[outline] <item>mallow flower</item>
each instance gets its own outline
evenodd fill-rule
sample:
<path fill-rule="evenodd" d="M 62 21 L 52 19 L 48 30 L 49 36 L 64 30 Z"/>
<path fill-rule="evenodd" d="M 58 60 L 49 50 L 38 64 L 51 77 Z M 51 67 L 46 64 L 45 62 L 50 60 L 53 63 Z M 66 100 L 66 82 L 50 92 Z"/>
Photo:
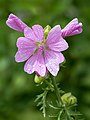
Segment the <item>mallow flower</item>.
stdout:
<path fill-rule="evenodd" d="M 40 25 L 36 25 L 32 26 L 32 28 L 29 27 L 24 23 L 16 16 L 12 14 L 10 14 L 8 19 L 6 22 L 7 25 L 11 28 L 20 32 L 22 32 L 24 33 L 24 37 L 19 37 L 17 41 L 16 45 L 18 49 L 17 54 L 16 52 L 15 58 L 16 62 L 22 62 L 26 61 L 24 68 L 24 71 L 28 73 L 28 74 L 32 74 L 34 72 L 41 76 L 45 76 L 48 70 L 53 76 L 56 76 L 59 70 L 59 64 L 60 64 L 64 61 L 64 57 L 62 53 L 61 52 L 66 50 L 68 48 L 68 44 L 64 39 L 65 36 L 74 35 L 72 34 L 77 34 L 81 32 L 81 24 L 78 24 L 77 19 L 75 19 L 68 24 L 65 28 L 61 30 L 61 29 L 60 25 L 57 25 L 51 29 L 48 30 L 48 32 Z M 45 34 L 48 33 L 47 35 Z M 78 33 L 77 32 L 78 30 Z"/>
<path fill-rule="evenodd" d="M 82 32 L 82 23 L 81 22 L 79 23 L 77 18 L 74 19 L 70 22 L 61 30 L 62 34 L 62 37 L 70 36 L 74 35 L 79 34 Z"/>

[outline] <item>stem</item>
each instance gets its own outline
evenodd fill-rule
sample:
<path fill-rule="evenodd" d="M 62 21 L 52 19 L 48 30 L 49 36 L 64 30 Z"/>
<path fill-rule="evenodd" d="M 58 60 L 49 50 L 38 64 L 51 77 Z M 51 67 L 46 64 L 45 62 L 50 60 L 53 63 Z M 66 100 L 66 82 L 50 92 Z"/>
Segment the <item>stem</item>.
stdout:
<path fill-rule="evenodd" d="M 69 113 L 66 107 L 64 107 L 65 113 L 66 111 L 67 119 L 67 120 L 71 120 L 70 114 Z"/>
<path fill-rule="evenodd" d="M 60 108 L 63 104 L 63 103 L 61 99 L 61 94 L 60 96 L 59 90 L 56 83 L 55 79 L 53 77 L 52 75 L 51 77 L 55 90 L 58 101 L 59 105 Z"/>
<path fill-rule="evenodd" d="M 46 83 L 50 88 L 52 92 L 54 90 L 54 86 L 49 82 L 46 80 L 45 81 Z"/>
<path fill-rule="evenodd" d="M 46 117 L 46 98 L 48 91 L 44 91 L 42 99 L 43 101 L 43 116 Z"/>
<path fill-rule="evenodd" d="M 67 116 L 67 120 L 71 120 L 70 115 L 65 105 L 64 105 L 62 100 L 61 97 L 58 87 L 55 80 L 53 76 L 51 74 L 51 79 L 53 83 L 55 90 L 56 95 L 58 100 L 59 106 L 60 108 L 62 106 L 63 107 L 65 111 Z"/>

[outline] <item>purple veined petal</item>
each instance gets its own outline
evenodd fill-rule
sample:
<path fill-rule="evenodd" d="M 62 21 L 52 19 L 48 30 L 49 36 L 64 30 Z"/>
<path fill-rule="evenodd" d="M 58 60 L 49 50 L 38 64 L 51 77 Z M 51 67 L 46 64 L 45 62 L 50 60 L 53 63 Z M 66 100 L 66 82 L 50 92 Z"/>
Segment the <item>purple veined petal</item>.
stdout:
<path fill-rule="evenodd" d="M 39 53 L 38 54 L 38 59 L 36 63 L 35 70 L 40 76 L 46 76 L 46 71 L 47 73 L 46 68 L 46 67 L 43 55 Z"/>
<path fill-rule="evenodd" d="M 73 28 L 76 30 L 72 30 L 74 31 L 69 35 L 71 36 L 82 33 L 82 23 L 80 23 L 75 27 L 77 28 Z"/>
<path fill-rule="evenodd" d="M 72 25 L 78 24 L 78 20 L 79 19 L 75 18 L 69 22 L 65 27 L 66 28 L 67 28 Z"/>
<path fill-rule="evenodd" d="M 48 35 L 46 44 L 50 44 L 53 43 L 58 42 L 61 36 L 61 29 L 60 25 L 57 25 L 51 29 Z"/>
<path fill-rule="evenodd" d="M 62 53 L 57 52 L 53 51 L 46 51 L 45 54 L 45 63 L 48 70 L 53 76 L 56 76 L 59 70 L 59 64 L 63 62 L 64 61 L 64 57 Z"/>
<path fill-rule="evenodd" d="M 45 78 L 47 76 L 49 71 L 48 71 L 46 67 L 46 72 L 44 76 Z M 37 73 L 39 72 L 35 72 L 38 77 L 39 75 L 39 77 L 41 76 Z"/>
<path fill-rule="evenodd" d="M 49 49 L 60 52 L 61 51 L 65 51 L 65 50 L 69 48 L 67 47 L 69 47 L 67 42 L 66 42 L 61 36 L 57 42 L 53 42 L 53 43 L 46 45 L 50 48 Z"/>
<path fill-rule="evenodd" d="M 24 66 L 24 71 L 28 73 L 28 74 L 32 74 L 35 70 L 34 70 L 36 63 L 37 57 L 39 57 L 35 54 L 36 55 L 31 56 L 26 62 Z"/>
<path fill-rule="evenodd" d="M 37 75 L 44 76 L 45 76 L 46 72 L 46 68 L 43 56 L 42 57 L 42 53 L 41 55 L 39 52 L 30 57 L 26 63 L 25 62 L 24 71 L 28 73 L 29 74 L 33 74 L 31 73 L 36 72 L 39 74 Z"/>
<path fill-rule="evenodd" d="M 26 48 L 31 49 L 35 50 L 36 48 L 35 42 L 27 38 L 23 37 L 19 37 L 17 40 L 16 45 L 18 48 L 19 49 L 28 49 Z"/>
<path fill-rule="evenodd" d="M 39 42 L 39 40 L 32 29 L 30 27 L 26 27 L 24 30 L 24 34 L 26 38 L 30 39 L 36 42 Z"/>
<path fill-rule="evenodd" d="M 7 25 L 11 28 L 15 30 L 20 32 L 24 32 L 24 28 L 28 26 L 27 25 L 21 21 L 18 17 L 12 14 L 10 14 L 7 21 L 6 22 Z"/>
<path fill-rule="evenodd" d="M 66 30 L 70 28 L 71 27 L 73 27 L 73 25 L 78 25 L 78 20 L 79 19 L 75 18 L 67 24 L 64 28 L 64 29 L 61 30 Z"/>
<path fill-rule="evenodd" d="M 15 57 L 15 61 L 18 62 L 23 62 L 27 60 L 30 56 L 29 52 L 31 51 L 28 49 L 24 49 L 26 50 L 21 51 L 23 50 L 19 50 L 16 54 Z"/>
<path fill-rule="evenodd" d="M 34 33 L 39 40 L 39 42 L 42 42 L 44 38 L 44 28 L 43 30 L 42 26 L 38 25 L 34 25 L 33 27 L 32 25 L 32 31 L 33 29 Z"/>
<path fill-rule="evenodd" d="M 78 19 L 76 18 L 74 19 L 65 26 L 61 31 L 62 31 L 62 35 L 63 37 L 70 36 L 77 34 L 80 34 L 82 31 L 82 23 L 78 23 Z"/>
<path fill-rule="evenodd" d="M 18 38 L 17 43 L 16 42 L 18 49 L 18 51 L 15 56 L 15 61 L 18 62 L 24 62 L 25 61 L 35 52 L 36 48 L 33 42 L 23 37 L 19 37 L 21 38 Z"/>
<path fill-rule="evenodd" d="M 64 57 L 62 53 L 61 52 L 57 52 L 52 50 L 45 50 L 44 53 L 45 58 L 47 55 L 50 61 L 51 60 L 53 59 L 57 65 L 58 64 L 59 64 L 63 62 L 64 61 Z"/>

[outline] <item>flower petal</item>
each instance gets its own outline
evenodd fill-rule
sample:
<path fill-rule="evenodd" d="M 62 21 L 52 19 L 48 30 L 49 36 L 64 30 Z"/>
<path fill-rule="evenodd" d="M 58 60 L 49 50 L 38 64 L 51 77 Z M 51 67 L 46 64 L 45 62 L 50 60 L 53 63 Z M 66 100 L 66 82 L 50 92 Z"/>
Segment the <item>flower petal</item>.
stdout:
<path fill-rule="evenodd" d="M 32 28 L 34 32 L 34 33 L 39 40 L 39 42 L 42 42 L 44 38 L 44 28 L 43 30 L 42 26 L 38 25 L 34 25 L 33 27 L 32 25 Z"/>
<path fill-rule="evenodd" d="M 7 21 L 6 22 L 7 25 L 11 28 L 20 32 L 24 32 L 24 28 L 28 26 L 27 25 L 21 21 L 18 17 L 12 14 L 10 14 Z"/>
<path fill-rule="evenodd" d="M 48 35 L 47 39 L 46 44 L 49 48 L 49 49 L 60 52 L 61 51 L 63 51 L 67 49 L 68 47 L 68 43 L 62 38 L 61 34 L 61 30 L 60 25 L 58 25 L 53 28 L 51 30 Z"/>
<path fill-rule="evenodd" d="M 24 67 L 24 71 L 28 73 L 29 74 L 33 73 L 35 71 L 36 72 L 41 76 L 45 76 L 46 72 L 46 68 L 43 56 L 42 57 L 42 53 L 41 55 L 39 52 L 33 55 L 33 56 L 29 58 Z"/>
<path fill-rule="evenodd" d="M 63 37 L 70 36 L 77 34 L 80 34 L 82 31 L 82 23 L 78 23 L 78 19 L 76 18 L 74 19 L 66 25 L 66 27 L 62 29 L 62 35 Z"/>
<path fill-rule="evenodd" d="M 34 42 L 31 40 L 24 37 L 19 37 L 16 44 L 19 50 L 20 49 L 28 49 L 26 48 L 31 49 L 35 50 L 36 49 L 35 42 Z"/>
<path fill-rule="evenodd" d="M 63 62 L 64 61 L 64 57 L 62 53 L 51 51 L 46 51 L 45 54 L 45 63 L 48 70 L 53 76 L 56 76 L 59 70 L 59 64 Z"/>
<path fill-rule="evenodd" d="M 42 54 L 38 54 L 38 59 L 36 64 L 35 71 L 41 76 L 45 76 L 46 74 L 46 68 L 44 59 Z"/>
<path fill-rule="evenodd" d="M 61 37 L 61 29 L 60 25 L 57 25 L 51 29 L 48 35 L 46 43 L 47 45 L 53 43 L 58 42 Z"/>
<path fill-rule="evenodd" d="M 35 52 L 36 48 L 33 42 L 23 37 L 19 37 L 21 38 L 18 38 L 17 43 L 18 51 L 15 56 L 16 63 L 17 62 L 21 62 L 25 61 Z"/>
<path fill-rule="evenodd" d="M 27 60 L 30 56 L 29 52 L 30 54 L 30 50 L 28 49 L 26 50 L 22 50 L 24 51 L 20 50 L 18 51 L 15 56 L 15 61 L 18 62 L 23 62 Z"/>
<path fill-rule="evenodd" d="M 30 27 L 26 27 L 24 30 L 24 34 L 26 38 L 30 39 L 36 42 L 39 42 L 39 40 L 32 29 Z"/>
<path fill-rule="evenodd" d="M 51 43 L 47 45 L 49 48 L 49 49 L 60 52 L 60 51 L 64 51 L 65 50 L 69 48 L 67 47 L 69 47 L 67 42 L 61 37 L 60 39 L 57 40 L 59 41 Z"/>

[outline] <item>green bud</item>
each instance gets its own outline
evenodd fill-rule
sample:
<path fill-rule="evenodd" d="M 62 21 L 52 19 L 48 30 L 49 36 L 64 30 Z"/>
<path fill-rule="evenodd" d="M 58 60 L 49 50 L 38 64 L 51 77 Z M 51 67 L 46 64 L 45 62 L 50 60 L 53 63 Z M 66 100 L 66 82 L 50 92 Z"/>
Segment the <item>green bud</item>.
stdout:
<path fill-rule="evenodd" d="M 63 94 L 61 98 L 63 103 L 66 105 L 72 105 L 76 103 L 77 103 L 77 98 L 74 96 L 69 92 L 70 93 L 65 93 L 64 96 Z"/>
<path fill-rule="evenodd" d="M 44 32 L 45 38 L 47 37 L 49 32 L 51 29 L 52 28 L 48 25 L 44 28 Z"/>
<path fill-rule="evenodd" d="M 44 81 L 44 77 L 39 76 L 35 75 L 34 82 L 40 84 L 38 83 L 42 83 Z"/>

